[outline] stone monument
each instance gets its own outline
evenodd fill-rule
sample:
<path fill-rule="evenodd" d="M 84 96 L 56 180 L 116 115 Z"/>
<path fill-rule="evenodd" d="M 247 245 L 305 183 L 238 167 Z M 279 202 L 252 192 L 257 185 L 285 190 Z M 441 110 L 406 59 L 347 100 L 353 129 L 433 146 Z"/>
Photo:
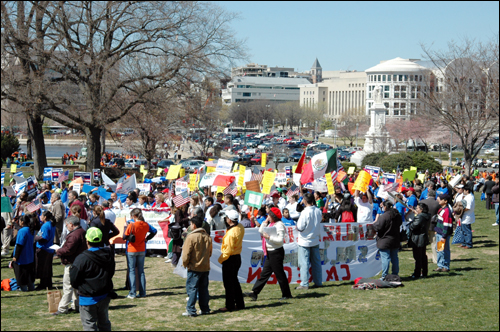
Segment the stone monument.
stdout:
<path fill-rule="evenodd" d="M 371 118 L 370 127 L 365 136 L 365 142 L 364 149 L 355 153 L 351 158 L 351 162 L 354 162 L 357 166 L 361 166 L 363 158 L 368 154 L 381 152 L 385 152 L 389 153 L 391 150 L 390 136 L 385 127 L 386 119 L 386 109 L 382 101 L 382 86 L 378 85 L 374 90 L 374 103 L 370 111 Z"/>

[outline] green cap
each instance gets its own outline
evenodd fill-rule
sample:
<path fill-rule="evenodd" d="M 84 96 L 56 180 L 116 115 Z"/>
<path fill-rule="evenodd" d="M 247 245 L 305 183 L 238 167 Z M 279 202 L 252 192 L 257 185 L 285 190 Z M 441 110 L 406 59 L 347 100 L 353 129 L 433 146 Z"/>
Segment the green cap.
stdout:
<path fill-rule="evenodd" d="M 102 241 L 102 231 L 98 228 L 96 227 L 92 227 L 88 229 L 86 233 L 86 238 L 88 242 L 93 243 L 98 243 Z"/>

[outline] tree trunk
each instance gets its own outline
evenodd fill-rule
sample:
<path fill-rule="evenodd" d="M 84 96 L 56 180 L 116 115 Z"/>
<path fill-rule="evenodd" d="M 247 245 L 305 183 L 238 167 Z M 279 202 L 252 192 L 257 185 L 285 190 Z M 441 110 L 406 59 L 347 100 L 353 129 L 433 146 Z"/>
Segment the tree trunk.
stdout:
<path fill-rule="evenodd" d="M 106 142 L 105 144 L 106 138 L 106 131 L 105 127 L 103 127 L 101 135 L 101 155 L 105 152 L 106 146 Z"/>
<path fill-rule="evenodd" d="M 27 148 L 26 155 L 27 155 L 26 159 L 29 160 L 33 159 L 32 154 L 33 156 L 32 147 L 32 140 L 29 134 L 27 141 Z"/>
<path fill-rule="evenodd" d="M 43 118 L 39 115 L 35 115 L 33 116 L 28 116 L 28 132 L 31 132 L 33 147 L 34 174 L 37 180 L 43 181 L 43 172 L 45 167 L 47 167 L 47 162 L 45 146 L 43 132 Z M 29 133 L 27 137 L 30 137 Z"/>
<path fill-rule="evenodd" d="M 93 169 L 99 168 L 100 164 L 101 143 L 100 138 L 102 129 L 99 127 L 94 127 L 93 126 L 85 128 L 86 141 L 87 153 L 86 167 L 86 171 L 90 171 Z"/>

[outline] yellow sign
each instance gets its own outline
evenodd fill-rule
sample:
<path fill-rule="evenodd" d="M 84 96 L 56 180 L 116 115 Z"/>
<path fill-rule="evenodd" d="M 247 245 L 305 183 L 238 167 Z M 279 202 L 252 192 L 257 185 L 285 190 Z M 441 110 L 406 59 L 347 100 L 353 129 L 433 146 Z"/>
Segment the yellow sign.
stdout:
<path fill-rule="evenodd" d="M 423 184 L 425 181 L 425 174 L 419 174 L 418 177 L 418 178 Z"/>
<path fill-rule="evenodd" d="M 293 165 L 292 168 L 292 173 L 295 173 L 295 171 L 298 165 Z"/>
<path fill-rule="evenodd" d="M 403 174 L 403 180 L 404 182 L 408 181 L 412 181 L 414 180 L 416 175 L 416 171 L 413 170 L 411 171 L 406 170 Z"/>
<path fill-rule="evenodd" d="M 169 180 L 176 180 L 178 177 L 178 175 L 182 166 L 180 165 L 172 165 L 169 169 L 166 179 Z"/>
<path fill-rule="evenodd" d="M 196 174 L 190 174 L 189 177 L 189 182 L 188 187 L 191 192 L 196 191 L 197 187 L 196 176 Z"/>
<path fill-rule="evenodd" d="M 242 165 L 239 168 L 239 173 L 238 184 L 236 184 L 240 187 L 243 187 L 244 185 L 244 180 L 246 169 L 246 167 Z"/>
<path fill-rule="evenodd" d="M 143 173 L 144 173 L 145 170 L 144 165 L 140 165 L 140 172 Z"/>
<path fill-rule="evenodd" d="M 217 193 L 223 193 L 223 192 L 225 188 L 226 187 L 218 186 L 217 187 Z"/>
<path fill-rule="evenodd" d="M 326 173 L 325 176 L 328 190 L 328 194 L 330 195 L 334 195 L 335 193 L 333 182 L 332 180 L 331 173 Z"/>
<path fill-rule="evenodd" d="M 347 174 L 351 175 L 354 174 L 355 170 L 355 167 L 349 167 Z"/>
<path fill-rule="evenodd" d="M 363 170 L 359 173 L 359 174 L 352 188 L 353 191 L 358 190 L 361 192 L 367 192 L 368 188 L 369 185 L 372 179 L 371 175 L 367 172 Z"/>
<path fill-rule="evenodd" d="M 11 164 L 10 171 L 12 173 L 16 173 L 17 169 L 17 164 Z"/>
<path fill-rule="evenodd" d="M 233 172 L 234 172 L 238 171 L 238 166 L 240 166 L 236 163 L 234 163 L 233 168 Z"/>
<path fill-rule="evenodd" d="M 208 173 L 212 173 L 215 172 L 216 167 L 206 167 L 206 171 L 207 175 Z"/>
<path fill-rule="evenodd" d="M 157 171 L 157 175 L 161 175 L 161 174 L 163 170 L 162 168 L 158 168 Z"/>
<path fill-rule="evenodd" d="M 273 186 L 276 175 L 276 173 L 267 171 L 265 171 L 264 174 L 262 182 L 263 190 L 262 188 L 262 193 L 266 194 L 270 194 L 271 187 Z"/>
<path fill-rule="evenodd" d="M 265 169 L 267 160 L 267 155 L 266 153 L 262 153 L 261 156 L 261 167 L 264 167 Z"/>
<path fill-rule="evenodd" d="M 413 170 L 417 171 L 417 167 L 413 166 L 411 166 L 410 169 L 412 172 Z"/>
<path fill-rule="evenodd" d="M 185 175 L 185 169 L 181 168 L 179 172 L 179 177 L 184 177 Z"/>

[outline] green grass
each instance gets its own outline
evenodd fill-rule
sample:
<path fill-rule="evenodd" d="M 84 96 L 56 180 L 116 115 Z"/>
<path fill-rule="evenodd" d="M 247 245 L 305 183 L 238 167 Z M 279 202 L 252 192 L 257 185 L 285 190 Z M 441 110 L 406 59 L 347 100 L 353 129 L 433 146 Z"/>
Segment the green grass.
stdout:
<path fill-rule="evenodd" d="M 127 291 L 118 291 L 119 299 L 111 301 L 109 316 L 114 330 L 282 330 L 499 330 L 499 228 L 490 226 L 494 219 L 494 210 L 486 211 L 483 203 L 476 194 L 476 222 L 473 226 L 474 232 L 474 250 L 465 250 L 452 246 L 451 272 L 444 274 L 431 271 L 428 278 L 412 281 L 407 278 L 412 274 L 414 263 L 411 251 L 407 249 L 400 253 L 400 274 L 404 279 L 404 288 L 359 291 L 351 289 L 353 282 L 326 282 L 323 288 L 306 291 L 291 291 L 295 298 L 282 303 L 277 300 L 281 297 L 278 285 L 266 285 L 257 302 L 246 301 L 247 309 L 242 311 L 187 318 L 181 316 L 186 304 L 185 280 L 172 273 L 172 267 L 160 258 L 146 258 L 147 298 L 131 300 L 126 299 Z M 2 292 L 1 311 L 1 330 L 82 330 L 78 313 L 55 317 L 49 315 L 45 291 L 27 293 L 17 292 Z M 224 306 L 224 291 L 222 282 L 210 282 L 210 306 L 213 310 Z M 115 288 L 123 287 L 126 265 L 124 256 L 117 256 L 117 273 L 114 278 Z M 61 289 L 63 268 L 58 261 L 54 261 L 54 283 Z M 1 279 L 14 277 L 13 270 L 7 268 L 8 258 L 2 258 Z M 252 284 L 242 284 L 243 291 L 251 291 Z M 436 268 L 430 259 L 429 270 Z"/>

